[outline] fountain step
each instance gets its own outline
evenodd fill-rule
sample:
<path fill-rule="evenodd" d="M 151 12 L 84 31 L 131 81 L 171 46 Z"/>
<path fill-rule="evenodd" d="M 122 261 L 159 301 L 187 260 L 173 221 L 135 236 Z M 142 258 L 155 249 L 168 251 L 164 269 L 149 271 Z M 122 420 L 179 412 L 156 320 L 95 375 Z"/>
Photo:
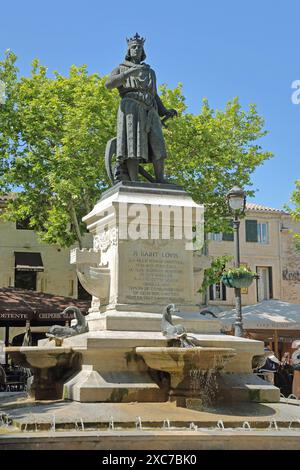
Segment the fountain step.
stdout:
<path fill-rule="evenodd" d="M 219 386 L 222 392 L 223 401 L 237 403 L 235 402 L 248 402 L 271 403 L 280 402 L 280 389 L 267 382 L 253 374 L 221 374 L 221 378 L 219 380 Z"/>
<path fill-rule="evenodd" d="M 99 371 L 94 370 L 90 367 L 86 367 L 64 384 L 63 394 L 63 398 L 81 402 L 122 402 L 126 403 L 135 401 L 142 402 L 162 402 L 167 400 L 167 392 L 156 384 L 147 373 L 129 372 L 100 373 Z"/>
<path fill-rule="evenodd" d="M 2 436 L 1 449 L 6 450 L 76 450 L 89 450 L 93 451 L 98 450 L 106 451 L 135 450 L 150 450 L 157 451 L 157 449 L 168 451 L 172 450 L 180 452 L 180 448 L 193 451 L 200 450 L 248 450 L 292 450 L 299 449 L 300 437 L 300 432 L 276 431 L 271 432 L 265 431 L 208 431 L 204 430 L 197 432 L 189 430 L 170 431 L 166 430 L 148 431 L 140 430 L 117 432 L 113 431 L 107 432 L 73 431 L 56 433 L 42 432 L 7 435 Z"/>

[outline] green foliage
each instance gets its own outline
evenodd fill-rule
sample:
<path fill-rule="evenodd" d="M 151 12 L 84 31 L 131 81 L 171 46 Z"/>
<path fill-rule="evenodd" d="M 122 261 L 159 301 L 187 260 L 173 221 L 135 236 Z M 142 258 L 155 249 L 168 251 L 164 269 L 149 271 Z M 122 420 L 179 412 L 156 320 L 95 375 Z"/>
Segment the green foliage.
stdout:
<path fill-rule="evenodd" d="M 0 65 L 0 78 L 6 85 L 6 103 L 0 106 L 0 191 L 5 192 L 18 190 L 19 194 L 9 205 L 6 217 L 13 219 L 29 217 L 31 225 L 45 242 L 68 246 L 77 239 L 80 244 L 85 227 L 80 218 L 89 211 L 109 184 L 104 167 L 104 154 L 106 142 L 116 134 L 116 116 L 119 99 L 117 91 L 107 91 L 104 85 L 105 79 L 96 74 L 89 75 L 86 66 L 77 67 L 73 65 L 66 77 L 57 72 L 51 77 L 37 59 L 33 61 L 31 75 L 19 78 L 15 55 L 9 50 Z M 181 85 L 171 91 L 165 86 L 161 88 L 162 99 L 167 107 L 177 108 L 179 117 L 169 121 L 165 134 L 168 150 L 167 171 L 169 178 L 182 185 L 196 201 L 206 205 L 206 231 L 228 231 L 228 215 L 225 200 L 226 193 L 235 185 L 243 187 L 251 185 L 251 173 L 266 159 L 271 157 L 271 153 L 263 151 L 256 141 L 265 134 L 263 120 L 257 113 L 255 106 L 251 105 L 248 112 L 242 110 L 237 99 L 229 102 L 224 111 L 214 111 L 204 99 L 200 114 L 195 115 L 187 113 Z"/>
<path fill-rule="evenodd" d="M 267 133 L 263 129 L 264 121 L 257 113 L 255 105 L 250 105 L 248 112 L 242 110 L 237 98 L 228 102 L 224 111 L 214 111 L 209 105 L 207 99 L 203 100 L 201 112 L 197 116 L 187 112 L 180 86 L 173 90 L 168 90 L 163 86 L 162 91 L 162 98 L 165 104 L 173 107 L 179 110 L 179 117 L 168 122 L 168 128 L 165 133 L 170 157 L 167 161 L 167 170 L 169 175 L 173 175 L 177 182 L 190 192 L 195 200 L 204 204 L 206 209 L 205 216 L 206 232 L 223 232 L 230 231 L 226 201 L 226 194 L 235 185 L 242 187 L 251 186 L 251 175 L 256 168 L 273 155 L 269 152 L 265 152 L 256 141 Z M 251 196 L 255 193 L 250 190 L 246 193 Z"/>
<path fill-rule="evenodd" d="M 253 276 L 257 276 L 257 273 L 253 271 L 252 271 L 247 267 L 243 265 L 239 267 L 230 267 L 224 270 L 222 274 L 229 276 L 239 277 L 243 277 L 245 274 Z"/>
<path fill-rule="evenodd" d="M 220 256 L 215 258 L 211 263 L 210 267 L 204 270 L 204 275 L 202 285 L 200 289 L 199 290 L 200 293 L 205 293 L 210 285 L 220 282 L 221 277 L 225 269 L 226 263 L 230 262 L 233 258 L 233 256 L 227 255 L 223 255 L 225 256 Z"/>
<path fill-rule="evenodd" d="M 0 188 L 2 192 L 18 189 L 19 193 L 17 198 L 10 202 L 6 216 L 12 219 L 30 217 L 30 223 L 44 241 L 68 246 L 77 238 L 79 242 L 85 228 L 80 218 L 89 211 L 103 190 L 108 187 L 103 157 L 106 143 L 115 133 L 115 126 L 118 98 L 116 93 L 107 91 L 104 85 L 105 79 L 95 74 L 89 76 L 85 66 L 80 67 L 72 66 L 66 78 L 55 71 L 54 78 L 49 78 L 46 73 L 46 68 L 34 59 L 30 77 L 17 78 L 16 57 L 9 51 L 4 61 L 0 63 L 0 79 L 6 83 L 6 103 L 0 106 L 0 121 L 1 125 L 0 146 L 1 169 L 0 176 Z"/>
<path fill-rule="evenodd" d="M 292 217 L 296 222 L 300 222 L 300 180 L 295 181 L 296 187 L 292 194 L 291 201 L 294 205 L 294 209 L 288 208 L 287 208 L 290 213 Z M 295 232 L 293 233 L 296 244 L 296 246 L 300 251 L 300 233 L 298 233 Z"/>

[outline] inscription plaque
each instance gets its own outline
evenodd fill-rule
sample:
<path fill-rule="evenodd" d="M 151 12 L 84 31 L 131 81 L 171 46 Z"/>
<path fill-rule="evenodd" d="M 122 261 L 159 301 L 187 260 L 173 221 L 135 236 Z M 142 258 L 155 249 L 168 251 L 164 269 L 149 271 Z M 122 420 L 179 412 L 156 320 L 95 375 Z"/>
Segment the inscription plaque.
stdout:
<path fill-rule="evenodd" d="M 119 302 L 123 303 L 138 304 L 165 304 L 170 302 L 181 303 L 190 303 L 192 300 L 193 284 L 192 275 L 192 252 L 184 250 L 184 241 L 178 240 L 161 241 L 140 240 L 135 242 L 129 241 L 120 242 L 119 263 Z"/>

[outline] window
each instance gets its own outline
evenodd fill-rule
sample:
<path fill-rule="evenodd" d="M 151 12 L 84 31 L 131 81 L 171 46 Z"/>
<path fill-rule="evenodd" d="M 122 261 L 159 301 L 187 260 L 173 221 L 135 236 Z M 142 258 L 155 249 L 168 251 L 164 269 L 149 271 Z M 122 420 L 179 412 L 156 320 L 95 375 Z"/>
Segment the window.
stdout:
<path fill-rule="evenodd" d="M 249 219 L 245 221 L 246 231 L 246 242 L 257 242 L 257 220 L 249 220 Z"/>
<path fill-rule="evenodd" d="M 262 244 L 268 244 L 269 242 L 269 226 L 268 222 L 259 222 L 256 220 L 252 220 L 248 219 L 247 221 L 246 219 L 246 242 L 254 242 Z"/>
<path fill-rule="evenodd" d="M 208 235 L 208 239 L 214 241 L 233 241 L 234 237 L 233 233 L 224 233 L 220 232 L 222 233 L 209 233 Z"/>
<path fill-rule="evenodd" d="M 208 239 L 214 241 L 222 241 L 222 233 L 208 233 Z"/>
<path fill-rule="evenodd" d="M 209 300 L 222 300 L 222 301 L 226 300 L 226 287 L 222 282 L 211 285 L 209 288 Z"/>
<path fill-rule="evenodd" d="M 222 235 L 222 240 L 225 241 L 232 241 L 234 240 L 234 236 L 233 232 L 224 232 Z"/>
<path fill-rule="evenodd" d="M 15 269 L 15 287 L 27 290 L 36 290 L 37 282 L 37 272 L 35 271 L 23 271 Z"/>
<path fill-rule="evenodd" d="M 33 230 L 33 228 L 29 226 L 30 222 L 30 219 L 28 218 L 24 218 L 26 219 L 17 220 L 16 223 L 16 229 L 19 230 Z"/>
<path fill-rule="evenodd" d="M 269 230 L 268 223 L 263 223 L 259 222 L 258 224 L 257 222 L 257 239 L 258 243 L 264 244 L 268 244 L 269 242 Z"/>
<path fill-rule="evenodd" d="M 14 252 L 15 258 L 15 282 L 14 287 L 21 288 L 27 290 L 36 290 L 37 286 L 37 272 L 43 272 L 44 268 L 41 253 L 37 252 Z"/>

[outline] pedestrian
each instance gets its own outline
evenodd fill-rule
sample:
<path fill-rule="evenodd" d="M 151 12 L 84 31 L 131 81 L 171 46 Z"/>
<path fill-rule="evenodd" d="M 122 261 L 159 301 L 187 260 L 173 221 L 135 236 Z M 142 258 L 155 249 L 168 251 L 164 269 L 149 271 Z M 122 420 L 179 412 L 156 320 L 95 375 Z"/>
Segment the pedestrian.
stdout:
<path fill-rule="evenodd" d="M 4 369 L 0 363 L 0 391 L 5 391 L 6 387 L 6 374 Z"/>
<path fill-rule="evenodd" d="M 272 351 L 267 346 L 264 350 L 266 358 L 266 361 L 264 365 L 259 369 L 258 373 L 263 376 L 264 379 L 274 385 L 274 376 L 280 365 L 280 362 L 275 355 L 273 351 Z"/>
<path fill-rule="evenodd" d="M 291 360 L 293 368 L 293 376 L 292 393 L 298 398 L 300 398 L 300 342 L 296 342 L 298 343 L 297 348 L 292 355 Z"/>
<path fill-rule="evenodd" d="M 293 370 L 291 363 L 290 354 L 289 352 L 285 352 L 281 359 L 281 363 L 276 373 L 275 378 L 275 386 L 279 387 L 281 393 L 287 398 L 292 392 Z"/>

